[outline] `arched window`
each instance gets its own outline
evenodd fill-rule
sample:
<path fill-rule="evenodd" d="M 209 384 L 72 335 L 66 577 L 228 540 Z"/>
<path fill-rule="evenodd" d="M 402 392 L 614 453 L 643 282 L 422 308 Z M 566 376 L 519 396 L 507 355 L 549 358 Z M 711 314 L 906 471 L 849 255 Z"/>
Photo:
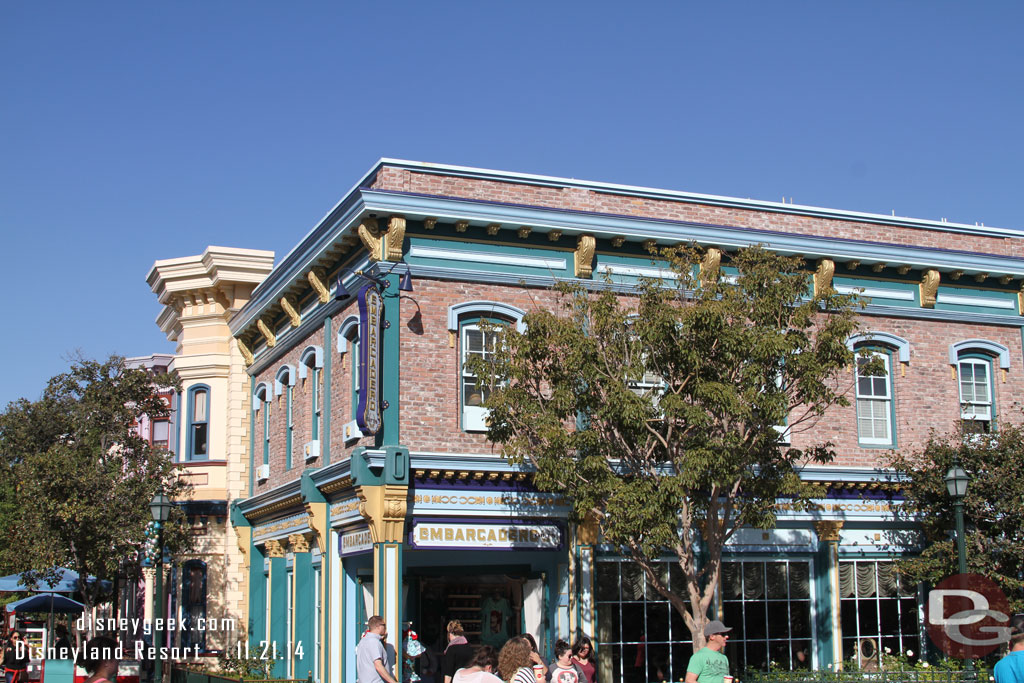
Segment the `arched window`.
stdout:
<path fill-rule="evenodd" d="M 210 388 L 206 385 L 196 385 L 189 388 L 187 395 L 187 414 L 188 426 L 186 452 L 186 460 L 207 460 L 209 456 L 209 434 Z"/>
<path fill-rule="evenodd" d="M 267 383 L 261 383 L 255 389 L 253 401 L 253 410 L 257 412 L 257 421 L 262 427 L 262 464 L 269 464 L 270 448 L 270 429 L 271 395 Z"/>
<path fill-rule="evenodd" d="M 357 316 L 350 316 L 343 321 L 338 330 L 337 345 L 338 353 L 348 355 L 348 363 L 351 370 L 351 384 L 350 407 L 348 420 L 355 419 L 358 405 L 358 393 L 360 388 L 359 345 L 359 320 Z"/>
<path fill-rule="evenodd" d="M 207 600 L 207 567 L 205 563 L 199 560 L 189 560 L 182 565 L 182 590 L 181 597 L 183 630 L 181 636 L 181 647 L 191 647 L 198 646 L 200 651 L 206 650 L 205 627 Z"/>
<path fill-rule="evenodd" d="M 998 357 L 1000 366 L 1005 372 L 1009 367 L 1009 349 L 1001 344 L 981 339 L 971 339 L 951 344 L 949 354 L 950 362 L 956 369 L 961 420 L 966 431 L 978 433 L 990 433 L 995 427 L 995 395 L 993 377 L 995 373 L 995 361 Z"/>
<path fill-rule="evenodd" d="M 290 469 L 292 465 L 294 422 L 293 418 L 293 392 L 296 379 L 296 372 L 293 366 L 287 364 L 280 367 L 275 378 L 275 394 L 279 397 L 284 393 L 285 399 L 285 468 Z"/>
<path fill-rule="evenodd" d="M 322 384 L 323 350 L 318 346 L 309 346 L 302 353 L 298 370 L 299 378 L 306 382 L 310 382 L 309 393 L 311 398 L 310 413 L 311 417 L 310 434 L 310 439 L 316 442 L 320 437 L 322 418 Z"/>
<path fill-rule="evenodd" d="M 461 415 L 461 428 L 466 431 L 487 431 L 488 410 L 481 405 L 488 399 L 490 389 L 466 368 L 467 361 L 474 356 L 481 357 L 486 360 L 496 352 L 499 332 L 492 329 L 487 329 L 487 323 L 513 325 L 520 331 L 526 330 L 522 321 L 525 311 L 504 303 L 489 301 L 473 301 L 450 306 L 448 312 L 448 329 L 454 335 L 457 331 L 459 342 L 459 372 Z"/>

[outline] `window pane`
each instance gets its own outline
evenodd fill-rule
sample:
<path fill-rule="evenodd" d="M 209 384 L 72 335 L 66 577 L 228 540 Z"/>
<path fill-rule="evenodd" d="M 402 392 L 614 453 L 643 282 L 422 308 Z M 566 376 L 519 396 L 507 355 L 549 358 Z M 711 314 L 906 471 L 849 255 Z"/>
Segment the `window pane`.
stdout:
<path fill-rule="evenodd" d="M 207 391 L 195 391 L 193 394 L 193 420 L 197 422 L 207 422 Z"/>
<path fill-rule="evenodd" d="M 194 424 L 192 427 L 192 454 L 198 456 L 207 454 L 207 424 Z"/>
<path fill-rule="evenodd" d="M 154 444 L 159 443 L 167 444 L 169 437 L 169 421 L 163 420 L 153 422 L 153 440 Z"/>
<path fill-rule="evenodd" d="M 477 329 L 467 328 L 465 333 L 466 339 L 466 351 L 469 353 L 482 353 L 483 349 L 483 332 Z"/>
<path fill-rule="evenodd" d="M 785 599 L 787 596 L 787 580 L 786 563 L 774 562 L 766 564 L 767 580 L 767 597 L 770 599 Z"/>

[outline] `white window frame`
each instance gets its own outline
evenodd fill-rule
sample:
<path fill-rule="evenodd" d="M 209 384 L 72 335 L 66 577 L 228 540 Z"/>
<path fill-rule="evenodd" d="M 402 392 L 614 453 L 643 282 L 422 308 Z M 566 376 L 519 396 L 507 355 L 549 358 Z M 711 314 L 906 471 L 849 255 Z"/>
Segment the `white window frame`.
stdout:
<path fill-rule="evenodd" d="M 499 334 L 494 330 L 486 330 L 482 328 L 480 322 L 468 322 L 460 325 L 460 346 L 459 353 L 460 365 L 459 388 L 459 399 L 462 409 L 462 431 L 480 432 L 488 430 L 487 422 L 490 414 L 490 410 L 480 405 L 468 405 L 465 401 L 465 390 L 467 379 L 479 387 L 479 379 L 466 369 L 466 363 L 469 352 L 469 347 L 467 338 L 470 331 L 479 331 L 483 336 L 483 354 L 485 358 L 487 353 L 494 353 L 494 349 L 488 352 L 487 347 L 488 336 Z M 490 320 L 491 324 L 500 325 L 505 323 L 497 320 Z"/>
<path fill-rule="evenodd" d="M 875 446 L 893 446 L 895 442 L 893 411 L 893 381 L 891 355 L 884 350 L 871 348 L 866 350 L 871 356 L 881 358 L 884 364 L 886 375 L 884 376 L 886 392 L 884 396 L 873 395 L 862 395 L 860 389 L 860 379 L 861 379 L 859 358 L 855 360 L 855 397 L 858 443 L 862 445 Z M 861 431 L 861 401 L 871 401 L 883 404 L 886 428 L 888 436 L 884 438 L 872 436 L 865 436 Z M 871 375 L 863 377 L 876 378 L 880 375 Z M 868 417 L 872 420 L 876 419 L 873 415 Z"/>
<path fill-rule="evenodd" d="M 994 387 L 992 379 L 993 367 L 992 359 L 972 356 L 958 358 L 957 372 L 958 392 L 961 410 L 961 419 L 971 421 L 988 423 L 990 430 L 993 421 Z M 971 385 L 976 389 L 978 383 L 976 379 L 977 374 L 973 367 L 979 366 L 984 368 L 986 374 L 985 387 L 987 394 L 987 401 L 966 400 L 964 396 L 964 366 L 972 366 L 971 375 Z M 983 405 L 985 409 L 984 415 L 970 408 Z"/>

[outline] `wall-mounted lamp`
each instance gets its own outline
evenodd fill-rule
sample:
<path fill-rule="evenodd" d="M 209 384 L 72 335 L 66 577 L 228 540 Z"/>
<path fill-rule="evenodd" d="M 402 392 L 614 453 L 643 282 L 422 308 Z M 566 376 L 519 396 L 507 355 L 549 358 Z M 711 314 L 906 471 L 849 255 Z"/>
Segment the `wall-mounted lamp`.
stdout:
<path fill-rule="evenodd" d="M 397 263 L 396 263 L 385 273 L 373 275 L 368 274 L 361 270 L 355 271 L 354 275 L 375 283 L 381 291 L 385 289 L 391 284 L 386 280 L 385 276 L 391 273 Z M 337 276 L 334 300 L 343 300 L 351 297 L 352 295 L 344 285 L 341 275 Z M 407 270 L 401 275 L 398 289 L 402 292 L 413 292 L 410 270 Z"/>

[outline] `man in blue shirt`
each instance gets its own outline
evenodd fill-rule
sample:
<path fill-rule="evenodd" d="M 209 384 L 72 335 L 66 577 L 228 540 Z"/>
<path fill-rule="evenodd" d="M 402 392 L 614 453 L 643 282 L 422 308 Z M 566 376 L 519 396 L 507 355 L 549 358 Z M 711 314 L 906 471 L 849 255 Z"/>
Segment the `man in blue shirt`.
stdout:
<path fill-rule="evenodd" d="M 1009 653 L 995 665 L 993 672 L 996 683 L 1024 683 L 1024 632 L 1016 632 L 1009 640 Z"/>
<path fill-rule="evenodd" d="M 384 643 L 387 632 L 385 620 L 381 616 L 373 615 L 368 621 L 367 630 L 357 647 L 356 663 L 358 683 L 396 683 L 388 669 L 387 664 L 388 659 Z"/>

